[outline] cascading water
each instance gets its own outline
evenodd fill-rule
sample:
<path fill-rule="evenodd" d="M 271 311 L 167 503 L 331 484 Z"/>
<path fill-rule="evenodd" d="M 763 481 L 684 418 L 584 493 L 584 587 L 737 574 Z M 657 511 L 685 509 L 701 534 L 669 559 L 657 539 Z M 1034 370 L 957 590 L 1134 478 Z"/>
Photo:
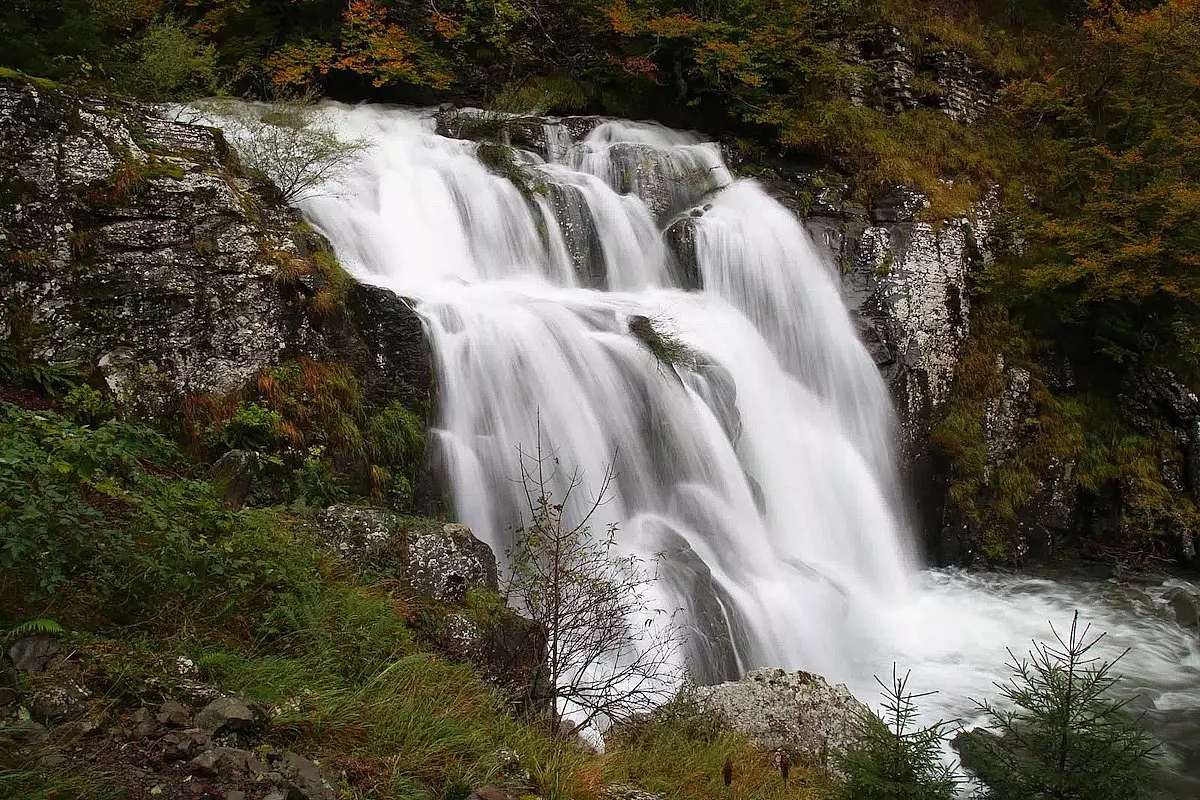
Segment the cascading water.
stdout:
<path fill-rule="evenodd" d="M 457 515 L 500 552 L 527 502 L 517 477 L 517 448 L 537 441 L 595 482 L 611 462 L 618 477 L 597 526 L 617 522 L 622 546 L 643 556 L 666 552 L 665 587 L 688 615 L 693 629 L 692 667 L 703 681 L 735 677 L 748 665 L 793 664 L 844 674 L 841 628 L 854 607 L 904 590 L 908 570 L 892 499 L 892 420 L 885 387 L 840 301 L 837 286 L 796 220 L 751 181 L 734 181 L 714 145 L 653 125 L 605 121 L 578 142 L 555 130 L 546 153 L 501 153 L 523 161 L 525 192 L 480 164 L 474 144 L 434 136 L 431 119 L 410 113 L 362 107 L 342 112 L 341 125 L 375 144 L 333 197 L 313 200 L 305 207 L 356 275 L 416 299 L 434 343 L 441 389 L 438 437 L 450 475 Z M 661 230 L 681 213 L 693 225 L 695 269 L 704 291 L 684 291 L 687 271 L 666 246 Z M 696 358 L 672 365 L 655 356 L 646 339 L 677 337 Z"/>
<path fill-rule="evenodd" d="M 615 466 L 614 496 L 594 525 L 620 524 L 620 545 L 637 554 L 665 553 L 663 590 L 687 610 L 691 627 L 690 668 L 704 680 L 726 679 L 759 665 L 813 670 L 846 682 L 866 701 L 876 700 L 871 674 L 886 672 L 893 660 L 914 670 L 917 687 L 943 690 L 926 705 L 933 713 L 969 718 L 971 697 L 990 697 L 1010 645 L 1019 650 L 1077 609 L 1112 634 L 1109 654 L 1134 646 L 1125 669 L 1149 706 L 1148 720 L 1170 745 L 1181 797 L 1196 795 L 1200 758 L 1200 652 L 1151 595 L 1140 595 L 1133 606 L 1084 587 L 1038 580 L 914 572 L 899 517 L 892 450 L 896 437 L 887 393 L 840 300 L 836 278 L 818 257 L 799 223 L 751 180 L 734 180 L 715 145 L 653 125 L 606 121 L 581 137 L 548 123 L 541 152 L 499 150 L 490 149 L 436 135 L 432 114 L 385 108 L 333 106 L 331 112 L 347 135 L 367 137 L 372 147 L 329 195 L 303 205 L 355 276 L 413 298 L 434 343 L 440 387 L 437 437 L 459 517 L 502 553 L 526 503 L 518 476 L 517 448 L 537 441 L 594 482 Z M 659 337 L 681 341 L 695 357 L 668 364 L 649 346 Z M 517 170 L 523 188 L 494 172 Z"/>

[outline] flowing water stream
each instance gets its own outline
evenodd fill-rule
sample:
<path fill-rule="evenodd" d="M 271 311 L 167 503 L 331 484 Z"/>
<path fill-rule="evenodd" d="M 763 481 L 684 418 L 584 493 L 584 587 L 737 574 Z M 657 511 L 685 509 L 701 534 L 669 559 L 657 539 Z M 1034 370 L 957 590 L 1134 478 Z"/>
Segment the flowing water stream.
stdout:
<path fill-rule="evenodd" d="M 1114 586 L 918 570 L 902 517 L 892 450 L 897 434 L 887 391 L 841 300 L 838 279 L 794 217 L 754 182 L 732 176 L 715 145 L 656 125 L 609 121 L 583 132 L 548 123 L 537 148 L 478 151 L 473 142 L 439 137 L 429 113 L 365 106 L 330 110 L 344 134 L 368 138 L 372 145 L 329 195 L 304 202 L 304 212 L 332 242 L 343 264 L 360 280 L 385 286 L 414 301 L 431 337 L 440 384 L 436 444 L 449 478 L 457 516 L 501 554 L 526 502 L 518 475 L 517 447 L 541 443 L 595 484 L 611 463 L 618 477 L 594 527 L 618 523 L 620 547 L 642 555 L 665 553 L 663 601 L 684 606 L 691 637 L 688 665 L 705 681 L 732 679 L 753 666 L 804 668 L 844 682 L 868 702 L 877 698 L 871 674 L 885 675 L 894 661 L 914 672 L 914 688 L 941 690 L 926 706 L 929 714 L 970 719 L 972 697 L 991 696 L 1009 645 L 1021 651 L 1076 609 L 1109 635 L 1112 652 L 1133 646 L 1124 667 L 1156 733 L 1173 742 L 1170 755 L 1183 797 L 1200 796 L 1200 660 L 1196 642 L 1169 620 L 1157 595 Z M 682 344 L 685 356 L 672 364 L 654 353 L 653 343 Z M 682 226 L 689 249 L 672 248 Z"/>

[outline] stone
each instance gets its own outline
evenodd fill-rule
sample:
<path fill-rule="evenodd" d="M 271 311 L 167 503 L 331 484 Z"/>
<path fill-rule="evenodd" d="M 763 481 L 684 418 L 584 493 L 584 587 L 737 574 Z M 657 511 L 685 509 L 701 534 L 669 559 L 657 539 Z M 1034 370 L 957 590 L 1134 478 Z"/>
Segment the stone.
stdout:
<path fill-rule="evenodd" d="M 245 792 L 236 790 L 230 790 L 225 793 L 222 800 L 246 800 L 247 796 Z"/>
<path fill-rule="evenodd" d="M 407 524 L 395 514 L 379 509 L 334 506 L 318 513 L 317 522 L 324 539 L 347 559 L 362 566 L 377 569 L 384 565 L 415 594 L 450 604 L 459 603 L 470 589 L 498 591 L 499 583 L 495 556 L 487 545 L 474 537 L 467 526 L 453 523 L 416 526 Z"/>
<path fill-rule="evenodd" d="M 210 749 L 212 745 L 212 738 L 199 729 L 190 729 L 184 731 L 170 732 L 163 736 L 157 744 L 162 748 L 162 759 L 169 762 L 190 759 L 199 751 Z"/>
<path fill-rule="evenodd" d="M 132 739 L 145 739 L 152 735 L 159 728 L 153 712 L 143 706 L 135 711 L 132 719 L 133 725 L 129 733 Z"/>
<path fill-rule="evenodd" d="M 59 652 L 59 644 L 54 638 L 43 636 L 28 636 L 18 640 L 8 648 L 8 656 L 14 667 L 18 672 L 29 674 L 39 673 L 45 670 L 52 660 Z"/>
<path fill-rule="evenodd" d="M 159 708 L 156 715 L 156 720 L 160 725 L 164 725 L 176 727 L 187 727 L 191 721 L 191 713 L 186 707 L 174 700 L 166 700 Z"/>
<path fill-rule="evenodd" d="M 256 454 L 242 450 L 231 450 L 221 456 L 213 466 L 211 476 L 226 505 L 233 509 L 239 509 L 244 506 L 248 497 L 255 477 L 258 471 L 258 459 Z"/>
<path fill-rule="evenodd" d="M 261 775 L 267 771 L 265 766 L 252 752 L 228 747 L 218 747 L 199 754 L 185 767 L 185 771 L 189 774 L 204 778 L 239 779 Z"/>
<path fill-rule="evenodd" d="M 1193 591 L 1180 587 L 1173 587 L 1163 594 L 1163 598 L 1171 609 L 1179 625 L 1187 629 L 1200 633 L 1200 592 Z"/>
<path fill-rule="evenodd" d="M 88 697 L 88 693 L 78 682 L 71 672 L 65 671 L 60 673 L 54 673 L 54 680 L 48 685 L 34 692 L 30 700 L 30 711 L 36 719 L 46 722 L 62 722 L 77 712 Z"/>
<path fill-rule="evenodd" d="M 299 800 L 338 800 L 339 794 L 334 787 L 334 783 L 324 775 L 315 763 L 308 759 L 293 753 L 285 753 L 277 760 L 273 760 L 272 767 L 281 773 L 289 798 L 295 797 Z"/>
<path fill-rule="evenodd" d="M 69 761 L 66 757 L 60 754 L 49 754 L 38 759 L 41 766 L 52 770 L 63 766 Z"/>
<path fill-rule="evenodd" d="M 222 732 L 245 730 L 258 726 L 265 717 L 252 703 L 235 697 L 223 697 L 211 702 L 195 715 L 194 723 L 197 728 L 209 735 L 215 735 Z"/>
<path fill-rule="evenodd" d="M 732 729 L 746 736 L 764 750 L 787 749 L 821 766 L 831 750 L 848 750 L 860 740 L 860 719 L 871 711 L 853 696 L 844 684 L 832 685 L 820 676 L 805 672 L 786 672 L 780 669 L 758 669 L 750 672 L 739 681 L 695 689 L 696 700 L 703 707 L 715 713 Z"/>
<path fill-rule="evenodd" d="M 468 800 L 519 800 L 517 795 L 495 787 L 489 786 L 485 786 L 474 790 L 468 798 Z"/>
<path fill-rule="evenodd" d="M 25 744 L 39 742 L 48 737 L 49 733 L 45 726 L 35 721 L 19 719 L 4 725 L 0 732 L 0 743 L 10 742 L 18 744 Z"/>

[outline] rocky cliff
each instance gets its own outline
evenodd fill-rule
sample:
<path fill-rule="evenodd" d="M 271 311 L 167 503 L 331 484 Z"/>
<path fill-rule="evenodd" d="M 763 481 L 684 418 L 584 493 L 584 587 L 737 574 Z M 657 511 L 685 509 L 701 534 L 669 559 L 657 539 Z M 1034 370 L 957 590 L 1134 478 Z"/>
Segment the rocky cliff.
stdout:
<path fill-rule="evenodd" d="M 165 120 L 148 107 L 76 97 L 18 82 L 0 82 L 0 334 L 16 357 L 77 364 L 100 377 L 128 405 L 152 416 L 171 415 L 184 395 L 203 393 L 219 395 L 234 391 L 264 367 L 302 356 L 353 365 L 369 389 L 381 395 L 401 395 L 412 408 L 426 407 L 432 379 L 419 319 L 399 297 L 380 289 L 355 285 L 342 273 L 323 242 L 294 211 L 244 174 L 219 131 Z"/>

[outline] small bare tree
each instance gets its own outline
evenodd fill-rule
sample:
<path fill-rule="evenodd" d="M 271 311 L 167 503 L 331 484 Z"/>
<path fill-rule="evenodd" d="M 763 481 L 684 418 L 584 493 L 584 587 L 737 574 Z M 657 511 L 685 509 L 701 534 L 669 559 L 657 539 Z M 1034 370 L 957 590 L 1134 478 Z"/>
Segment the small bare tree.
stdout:
<path fill-rule="evenodd" d="M 577 729 L 594 723 L 613 724 L 649 710 L 671 698 L 681 675 L 675 661 L 685 640 L 672 611 L 652 608 L 645 589 L 658 578 L 657 562 L 621 554 L 616 545 L 617 524 L 611 524 L 598 536 L 589 525 L 599 509 L 611 499 L 612 467 L 607 468 L 594 498 L 582 504 L 583 510 L 568 518 L 573 499 L 583 490 L 583 474 L 577 467 L 567 477 L 561 498 L 554 498 L 552 488 L 562 476 L 558 458 L 543 451 L 540 429 L 534 453 L 518 447 L 521 483 L 528 505 L 529 523 L 514 530 L 515 542 L 508 554 L 511 569 L 506 591 L 524 613 L 545 626 L 549 638 L 545 677 L 553 702 L 551 722 L 554 731 L 561 731 L 568 715 L 579 715 Z"/>
<path fill-rule="evenodd" d="M 277 100 L 269 104 L 255 104 L 218 100 L 196 104 L 200 118 L 223 128 L 250 175 L 276 185 L 284 202 L 293 203 L 323 195 L 326 186 L 340 175 L 345 169 L 368 145 L 364 139 L 344 139 L 337 132 L 328 117 L 308 98 Z"/>

